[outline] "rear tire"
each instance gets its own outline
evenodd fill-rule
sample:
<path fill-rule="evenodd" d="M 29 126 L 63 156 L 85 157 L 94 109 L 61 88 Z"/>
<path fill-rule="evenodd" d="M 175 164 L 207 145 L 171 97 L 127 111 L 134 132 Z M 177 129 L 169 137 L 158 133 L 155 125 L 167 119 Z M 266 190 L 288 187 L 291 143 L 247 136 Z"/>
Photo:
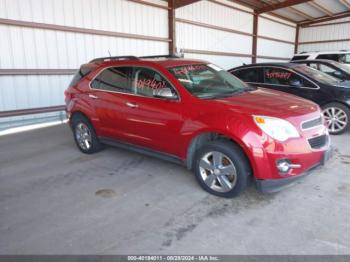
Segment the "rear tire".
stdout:
<path fill-rule="evenodd" d="M 86 154 L 91 154 L 100 151 L 102 148 L 102 146 L 96 135 L 96 134 L 95 130 L 90 122 L 87 118 L 80 114 L 78 115 L 73 116 L 72 121 L 72 128 L 74 137 L 76 144 L 80 151 Z"/>
<path fill-rule="evenodd" d="M 330 134 L 334 135 L 338 135 L 343 133 L 349 129 L 350 111 L 350 109 L 346 106 L 340 103 L 334 102 L 335 103 L 330 103 L 322 107 L 323 114 Z"/>
<path fill-rule="evenodd" d="M 206 144 L 196 152 L 194 167 L 194 172 L 197 179 L 202 188 L 208 192 L 214 195 L 227 198 L 235 197 L 245 190 L 248 184 L 251 172 L 250 166 L 241 148 L 229 141 L 221 140 L 217 140 Z"/>

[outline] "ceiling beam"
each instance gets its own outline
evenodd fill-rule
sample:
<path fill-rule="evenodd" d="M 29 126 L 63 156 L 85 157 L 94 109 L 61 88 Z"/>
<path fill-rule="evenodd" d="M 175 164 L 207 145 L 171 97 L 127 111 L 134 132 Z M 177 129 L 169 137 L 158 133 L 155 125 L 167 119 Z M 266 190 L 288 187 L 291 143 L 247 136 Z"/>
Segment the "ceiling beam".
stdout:
<path fill-rule="evenodd" d="M 350 9 L 350 3 L 348 1 L 344 0 L 339 0 L 341 4 L 345 6 L 346 8 Z"/>
<path fill-rule="evenodd" d="M 350 17 L 350 11 L 345 12 L 332 15 L 334 16 L 328 17 L 329 16 L 314 19 L 312 20 L 305 20 L 298 23 L 302 27 L 304 27 L 313 24 L 330 21 L 342 18 Z"/>
<path fill-rule="evenodd" d="M 315 2 L 310 1 L 308 4 L 315 8 L 321 12 L 329 16 L 332 16 L 333 14 L 332 12 L 327 9 L 323 6 Z"/>
<path fill-rule="evenodd" d="M 269 12 L 283 8 L 289 7 L 295 5 L 300 4 L 311 1 L 312 0 L 285 0 L 285 1 L 277 3 L 264 7 L 255 10 L 255 11 L 260 14 L 262 13 Z"/>
<path fill-rule="evenodd" d="M 196 2 L 198 2 L 201 0 L 174 0 L 174 7 L 175 9 L 181 7 L 192 4 Z"/>

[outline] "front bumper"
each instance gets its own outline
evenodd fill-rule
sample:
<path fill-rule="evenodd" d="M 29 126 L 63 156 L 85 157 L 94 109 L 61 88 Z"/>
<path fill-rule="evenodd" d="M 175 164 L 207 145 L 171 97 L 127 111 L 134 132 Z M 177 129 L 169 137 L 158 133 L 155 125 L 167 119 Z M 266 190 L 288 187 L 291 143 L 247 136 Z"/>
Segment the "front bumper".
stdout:
<path fill-rule="evenodd" d="M 330 147 L 328 150 L 324 152 L 323 156 L 320 162 L 310 168 L 300 175 L 289 177 L 277 179 L 265 179 L 267 180 L 257 179 L 256 182 L 257 190 L 263 193 L 270 193 L 277 192 L 281 190 L 294 184 L 301 179 L 313 173 L 311 172 L 313 171 L 319 167 L 324 165 L 331 157 L 332 153 L 332 149 Z"/>

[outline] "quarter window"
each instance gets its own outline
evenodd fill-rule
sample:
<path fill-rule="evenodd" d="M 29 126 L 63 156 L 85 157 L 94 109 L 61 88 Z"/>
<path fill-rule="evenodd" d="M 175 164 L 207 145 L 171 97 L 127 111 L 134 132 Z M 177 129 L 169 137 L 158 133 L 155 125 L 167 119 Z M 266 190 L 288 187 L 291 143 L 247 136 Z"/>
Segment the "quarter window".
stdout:
<path fill-rule="evenodd" d="M 132 91 L 130 82 L 130 78 L 132 70 L 132 68 L 130 67 L 112 67 L 104 70 L 95 78 L 91 84 L 91 88 L 109 91 L 121 92 L 126 93 L 131 93 Z"/>

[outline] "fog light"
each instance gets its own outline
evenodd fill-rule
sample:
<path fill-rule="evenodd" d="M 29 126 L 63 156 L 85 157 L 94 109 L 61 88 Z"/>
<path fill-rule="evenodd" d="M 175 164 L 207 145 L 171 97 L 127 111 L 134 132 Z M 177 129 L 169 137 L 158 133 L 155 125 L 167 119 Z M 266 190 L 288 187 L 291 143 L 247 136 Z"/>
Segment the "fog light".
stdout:
<path fill-rule="evenodd" d="M 290 169 L 297 168 L 301 168 L 301 165 L 297 164 L 293 164 L 287 159 L 280 159 L 282 160 L 278 160 L 276 164 L 278 171 L 280 171 L 282 173 L 287 173 Z"/>
<path fill-rule="evenodd" d="M 287 160 L 280 160 L 278 161 L 277 162 L 277 168 L 280 172 L 285 173 L 286 173 L 290 170 L 291 166 L 290 168 L 290 162 Z"/>

